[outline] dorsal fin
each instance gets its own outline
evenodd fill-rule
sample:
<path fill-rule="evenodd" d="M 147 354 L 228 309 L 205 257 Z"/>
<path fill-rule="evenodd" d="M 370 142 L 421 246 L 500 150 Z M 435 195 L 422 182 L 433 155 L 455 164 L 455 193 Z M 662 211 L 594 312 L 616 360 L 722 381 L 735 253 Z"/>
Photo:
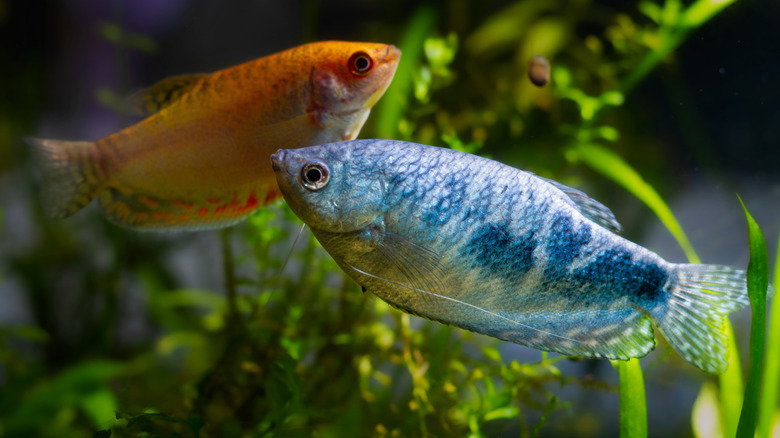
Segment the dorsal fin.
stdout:
<path fill-rule="evenodd" d="M 176 76 L 164 79 L 149 87 L 138 91 L 132 94 L 127 101 L 127 108 L 131 113 L 143 116 L 149 116 L 169 106 L 183 95 L 188 92 L 208 74 L 191 74 Z"/>
<path fill-rule="evenodd" d="M 617 221 L 612 211 L 607 207 L 590 197 L 582 191 L 569 187 L 553 180 L 537 176 L 537 177 L 561 190 L 568 198 L 573 206 L 585 216 L 604 228 L 614 232 L 622 232 L 622 225 Z"/>

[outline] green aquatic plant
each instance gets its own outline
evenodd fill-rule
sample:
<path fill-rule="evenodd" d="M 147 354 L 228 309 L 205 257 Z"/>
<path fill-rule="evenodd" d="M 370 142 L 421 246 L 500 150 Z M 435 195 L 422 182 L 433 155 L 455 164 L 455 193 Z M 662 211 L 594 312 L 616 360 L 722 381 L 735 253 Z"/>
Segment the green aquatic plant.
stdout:
<path fill-rule="evenodd" d="M 767 438 L 771 436 L 773 424 L 777 427 L 780 411 L 778 407 L 778 400 L 780 396 L 780 374 L 776 371 L 780 369 L 780 306 L 774 300 L 771 306 L 765 356 L 763 383 L 758 421 L 758 437 Z M 778 242 L 778 251 L 775 255 L 775 261 L 773 283 L 776 288 L 780 283 L 780 242 Z"/>
<path fill-rule="evenodd" d="M 767 250 L 765 240 L 759 226 L 742 203 L 743 209 L 747 220 L 749 233 L 750 259 L 747 271 L 747 284 L 752 313 L 750 340 L 750 365 L 744 400 L 739 420 L 736 437 L 755 437 L 757 418 L 759 412 L 760 390 L 766 343 L 766 305 L 769 274 L 769 266 Z"/>
<path fill-rule="evenodd" d="M 729 367 L 723 375 L 719 376 L 719 383 L 720 389 L 718 402 L 720 415 L 720 423 L 725 436 L 735 436 L 743 403 L 743 383 L 741 362 L 739 353 L 733 330 L 729 322 L 725 327 L 729 344 Z"/>
<path fill-rule="evenodd" d="M 620 437 L 642 438 L 647 436 L 647 413 L 643 375 L 640 364 L 638 359 L 632 359 L 628 361 L 618 361 L 616 365 L 619 371 L 620 385 L 619 403 L 620 411 Z"/>
<path fill-rule="evenodd" d="M 689 37 L 690 33 L 706 23 L 716 15 L 737 0 L 697 0 L 686 8 L 681 0 L 665 0 L 663 7 L 651 1 L 642 1 L 638 4 L 640 11 L 656 23 L 658 27 L 654 32 L 645 36 L 645 40 L 651 49 L 621 82 L 621 92 L 626 93 L 637 85 L 683 42 Z"/>
<path fill-rule="evenodd" d="M 433 32 L 437 18 L 437 11 L 430 5 L 425 4 L 415 10 L 407 26 L 399 45 L 402 55 L 397 68 L 395 76 L 384 97 L 377 106 L 375 111 L 377 120 L 375 129 L 378 136 L 382 138 L 391 138 L 408 135 L 411 130 L 410 126 L 401 124 L 409 105 L 409 98 L 413 93 L 415 76 L 420 76 L 422 70 L 418 67 L 424 53 L 425 41 Z"/>
<path fill-rule="evenodd" d="M 715 389 L 706 383 L 703 387 L 696 404 L 700 407 L 707 406 L 698 411 L 694 406 L 694 432 L 697 437 L 728 436 L 756 436 L 769 438 L 778 410 L 777 405 L 778 381 L 776 369 L 777 351 L 772 342 L 778 338 L 776 327 L 771 327 L 766 338 L 766 320 L 767 292 L 771 287 L 768 282 L 769 272 L 766 246 L 760 228 L 743 204 L 743 209 L 747 220 L 750 249 L 750 262 L 747 275 L 752 312 L 749 367 L 748 380 L 743 398 L 742 393 L 741 374 L 735 377 L 739 379 L 738 386 L 729 386 L 731 382 L 721 380 L 720 401 L 715 394 Z M 778 279 L 778 266 L 776 261 L 775 272 L 775 284 Z M 739 371 L 738 361 L 731 365 Z M 720 422 L 712 420 L 719 414 L 721 418 Z"/>
<path fill-rule="evenodd" d="M 50 418 L 54 422 L 49 426 L 57 430 L 67 426 L 68 416 L 75 416 L 76 412 L 80 412 L 87 417 L 93 428 L 101 429 L 112 423 L 119 404 L 114 393 L 109 387 L 109 382 L 126 373 L 127 364 L 114 361 L 95 360 L 83 362 L 70 368 L 48 381 L 43 381 L 22 398 L 21 402 L 9 407 L 11 400 L 4 400 L 4 406 L 10 410 L 5 418 L 3 430 L 9 436 L 25 436 L 36 430 L 42 418 Z"/>

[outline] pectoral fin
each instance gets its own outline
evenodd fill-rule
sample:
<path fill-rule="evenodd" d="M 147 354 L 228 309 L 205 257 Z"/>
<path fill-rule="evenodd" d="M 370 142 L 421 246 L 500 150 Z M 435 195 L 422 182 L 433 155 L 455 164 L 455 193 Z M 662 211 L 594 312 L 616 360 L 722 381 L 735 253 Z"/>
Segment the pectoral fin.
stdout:
<path fill-rule="evenodd" d="M 394 233 L 385 231 L 372 256 L 359 260 L 366 263 L 358 263 L 353 267 L 360 272 L 378 279 L 388 281 L 394 284 L 404 286 L 412 290 L 437 294 L 446 294 L 444 283 L 444 269 L 439 255 L 435 252 L 415 243 L 404 237 Z M 426 300 L 431 294 L 424 294 Z"/>

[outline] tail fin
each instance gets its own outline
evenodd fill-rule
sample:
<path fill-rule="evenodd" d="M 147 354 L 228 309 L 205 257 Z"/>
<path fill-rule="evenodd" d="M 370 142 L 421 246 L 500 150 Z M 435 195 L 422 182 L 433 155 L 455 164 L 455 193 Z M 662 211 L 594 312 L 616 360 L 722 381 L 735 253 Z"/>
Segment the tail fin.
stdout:
<path fill-rule="evenodd" d="M 731 267 L 714 265 L 679 264 L 674 266 L 670 280 L 670 297 L 666 305 L 651 311 L 651 315 L 672 347 L 688 361 L 707 372 L 721 374 L 728 368 L 728 345 L 725 329 L 725 323 L 728 313 L 743 308 L 749 304 L 746 286 L 745 272 Z"/>
<path fill-rule="evenodd" d="M 96 144 L 92 142 L 72 142 L 48 139 L 26 138 L 27 143 L 34 149 L 34 154 L 43 175 L 41 194 L 43 209 L 47 216 L 56 219 L 68 217 L 81 209 L 97 196 L 102 189 L 104 176 L 95 166 L 98 154 Z"/>

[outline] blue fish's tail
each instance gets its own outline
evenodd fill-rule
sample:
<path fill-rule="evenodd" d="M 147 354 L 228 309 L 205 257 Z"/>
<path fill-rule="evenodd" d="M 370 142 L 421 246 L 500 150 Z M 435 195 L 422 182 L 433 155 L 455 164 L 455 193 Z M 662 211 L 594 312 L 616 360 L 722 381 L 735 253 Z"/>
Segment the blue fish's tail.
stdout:
<path fill-rule="evenodd" d="M 667 288 L 669 297 L 666 303 L 651 309 L 650 314 L 672 347 L 688 361 L 707 372 L 721 374 L 728 368 L 728 345 L 725 328 L 725 323 L 728 313 L 743 308 L 749 304 L 746 286 L 746 277 L 744 271 L 725 266 L 689 264 L 675 264 L 672 269 Z"/>

